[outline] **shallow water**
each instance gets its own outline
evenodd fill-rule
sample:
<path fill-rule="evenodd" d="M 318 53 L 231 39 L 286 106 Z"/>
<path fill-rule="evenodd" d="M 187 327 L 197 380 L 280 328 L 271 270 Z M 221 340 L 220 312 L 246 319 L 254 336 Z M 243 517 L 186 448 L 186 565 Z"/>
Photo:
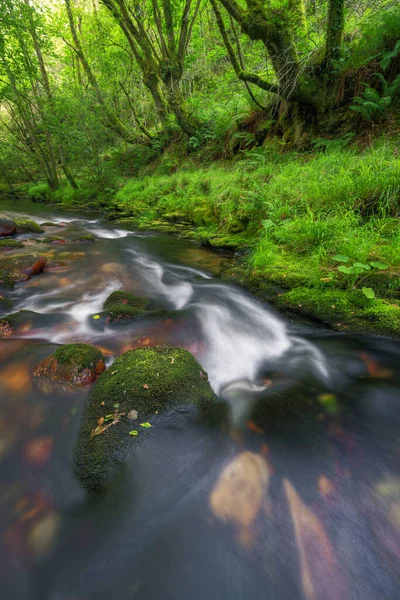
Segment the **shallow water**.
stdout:
<path fill-rule="evenodd" d="M 289 322 L 239 288 L 220 279 L 219 273 L 230 264 L 230 257 L 166 235 L 121 231 L 94 216 L 53 212 L 51 208 L 15 202 L 1 205 L 1 211 L 26 212 L 39 222 L 49 221 L 67 224 L 40 235 L 25 234 L 22 239 L 58 236 L 68 241 L 89 231 L 98 238 L 94 243 L 35 243 L 18 252 L 48 256 L 46 271 L 15 287 L 13 310 L 28 309 L 40 314 L 9 338 L 0 341 L 0 537 L 2 597 L 41 600 L 157 599 L 194 600 L 206 598 L 233 600 L 273 598 L 279 600 L 399 599 L 400 595 L 400 490 L 399 461 L 400 345 L 396 341 L 333 333 Z M 201 421 L 195 411 L 187 407 L 152 417 L 152 431 L 130 458 L 123 473 L 106 494 L 89 499 L 72 473 L 71 461 L 86 390 L 39 389 L 31 377 L 33 367 L 59 344 L 80 341 L 101 347 L 109 363 L 126 350 L 158 343 L 188 348 L 208 374 L 221 403 L 229 406 L 229 423 L 217 428 Z M 106 326 L 93 319 L 107 296 L 118 288 L 151 298 L 155 315 L 128 325 Z"/>

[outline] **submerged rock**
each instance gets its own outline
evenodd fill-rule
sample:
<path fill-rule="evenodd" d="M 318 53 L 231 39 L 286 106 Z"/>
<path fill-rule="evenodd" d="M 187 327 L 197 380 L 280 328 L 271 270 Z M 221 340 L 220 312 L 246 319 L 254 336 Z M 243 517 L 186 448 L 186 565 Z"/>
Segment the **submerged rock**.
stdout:
<path fill-rule="evenodd" d="M 2 271 L 8 279 L 14 282 L 24 281 L 30 277 L 39 273 L 43 270 L 47 262 L 47 258 L 34 255 L 22 255 L 24 256 L 12 257 L 2 260 Z"/>
<path fill-rule="evenodd" d="M 16 225 L 16 234 L 23 233 L 43 233 L 43 230 L 39 224 L 32 220 L 28 218 L 24 217 L 13 217 Z"/>
<path fill-rule="evenodd" d="M 98 315 L 105 320 L 107 324 L 112 323 L 120 323 L 134 320 L 148 312 L 146 308 L 150 302 L 147 298 L 139 297 L 131 293 L 122 291 L 115 291 L 105 300 L 103 307 L 104 310 Z"/>
<path fill-rule="evenodd" d="M 0 237 L 5 236 L 13 235 L 15 234 L 17 229 L 15 221 L 6 215 L 0 214 Z"/>
<path fill-rule="evenodd" d="M 112 366 L 100 376 L 95 386 L 90 392 L 87 399 L 74 456 L 74 472 L 88 491 L 97 491 L 104 488 L 123 462 L 131 448 L 144 434 L 148 419 L 155 413 L 179 404 L 209 405 L 215 400 L 215 396 L 208 382 L 207 376 L 195 359 L 188 351 L 176 348 L 156 346 L 127 352 L 117 359 Z M 138 423 L 131 421 L 132 411 L 137 411 Z"/>
<path fill-rule="evenodd" d="M 22 248 L 23 244 L 19 241 L 12 239 L 1 239 L 0 242 L 0 249 L 5 249 L 5 250 L 17 248 Z"/>
<path fill-rule="evenodd" d="M 96 348 L 86 344 L 76 343 L 78 344 L 68 344 L 61 347 L 48 357 L 39 363 L 34 370 L 34 376 L 48 379 L 53 382 L 68 383 L 72 385 L 84 385 L 93 382 L 105 369 L 105 364 L 103 354 Z"/>
<path fill-rule="evenodd" d="M 32 318 L 36 316 L 37 313 L 27 310 L 21 310 L 17 312 L 9 314 L 0 318 L 0 337 L 8 337 L 20 327 L 24 325 L 28 326 Z"/>
<path fill-rule="evenodd" d="M 12 305 L 12 301 L 7 297 L 0 293 L 0 310 L 8 310 L 10 309 Z"/>

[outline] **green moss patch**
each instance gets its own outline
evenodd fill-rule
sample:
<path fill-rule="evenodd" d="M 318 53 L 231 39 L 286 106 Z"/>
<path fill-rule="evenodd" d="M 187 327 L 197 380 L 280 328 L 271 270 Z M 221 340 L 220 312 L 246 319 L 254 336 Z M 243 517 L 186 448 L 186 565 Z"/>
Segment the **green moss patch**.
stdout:
<path fill-rule="evenodd" d="M 66 382 L 72 385 L 81 385 L 90 383 L 96 379 L 105 369 L 104 357 L 99 350 L 90 345 L 77 343 L 78 344 L 68 344 L 61 347 L 35 367 L 34 375 L 39 378 L 46 378 L 56 382 Z"/>
<path fill-rule="evenodd" d="M 24 246 L 23 245 L 20 241 L 11 239 L 0 239 L 0 249 L 8 249 L 21 248 Z"/>
<path fill-rule="evenodd" d="M 17 234 L 22 233 L 43 233 L 41 226 L 34 221 L 28 218 L 22 217 L 13 217 L 16 224 L 16 230 Z"/>
<path fill-rule="evenodd" d="M 106 300 L 103 306 L 104 310 L 99 315 L 95 315 L 106 321 L 106 324 L 113 323 L 119 323 L 134 320 L 147 313 L 147 307 L 149 303 L 149 300 L 145 298 L 136 296 L 132 293 L 121 291 L 114 291 Z"/>
<path fill-rule="evenodd" d="M 190 353 L 182 349 L 166 347 L 151 347 L 127 352 L 116 360 L 110 368 L 100 376 L 95 386 L 90 392 L 84 411 L 82 424 L 75 451 L 74 471 L 88 491 L 97 491 L 105 487 L 110 478 L 117 470 L 134 444 L 141 438 L 146 427 L 141 428 L 139 424 L 151 421 L 151 415 L 175 405 L 185 404 L 208 405 L 216 399 L 210 387 L 207 376 L 195 359 Z M 137 412 L 138 420 L 133 421 L 130 417 L 133 411 Z M 128 435 L 130 431 L 140 429 L 137 436 Z"/>
<path fill-rule="evenodd" d="M 382 300 L 369 300 L 358 290 L 347 291 L 337 290 L 322 290 L 302 288 L 296 288 L 277 297 L 275 302 L 280 306 L 286 308 L 303 315 L 315 318 L 326 324 L 332 325 L 336 329 L 385 334 L 400 337 L 400 305 Z"/>

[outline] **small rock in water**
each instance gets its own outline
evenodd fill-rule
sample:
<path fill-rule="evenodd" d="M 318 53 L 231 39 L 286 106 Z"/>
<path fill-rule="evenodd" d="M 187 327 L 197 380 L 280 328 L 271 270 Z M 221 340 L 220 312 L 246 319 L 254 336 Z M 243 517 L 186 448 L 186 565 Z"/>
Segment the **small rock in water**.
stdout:
<path fill-rule="evenodd" d="M 16 233 L 16 229 L 17 229 L 15 221 L 9 217 L 5 215 L 0 214 L 0 237 L 5 236 L 13 235 Z"/>
<path fill-rule="evenodd" d="M 54 382 L 67 383 L 71 385 L 84 385 L 93 382 L 105 369 L 105 364 L 103 355 L 98 349 L 86 344 L 77 343 L 79 344 L 68 344 L 61 347 L 52 354 L 37 365 L 34 371 L 34 376 L 38 378 L 44 378 Z"/>
<path fill-rule="evenodd" d="M 134 420 L 136 420 L 138 417 L 138 411 L 137 411 L 133 409 L 130 411 L 129 411 L 128 415 L 127 415 L 129 419 Z"/>

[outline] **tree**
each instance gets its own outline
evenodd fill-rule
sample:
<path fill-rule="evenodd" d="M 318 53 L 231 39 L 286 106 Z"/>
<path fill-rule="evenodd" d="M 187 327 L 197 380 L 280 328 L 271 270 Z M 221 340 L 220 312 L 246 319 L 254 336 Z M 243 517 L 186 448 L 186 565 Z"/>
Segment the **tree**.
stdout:
<path fill-rule="evenodd" d="M 139 5 L 138 3 L 128 3 L 128 0 L 101 0 L 119 24 L 128 42 L 134 57 L 142 72 L 143 80 L 150 92 L 157 108 L 159 119 L 165 124 L 169 113 L 173 113 L 182 131 L 190 137 L 196 134 L 200 127 L 199 121 L 186 110 L 180 87 L 182 77 L 184 69 L 184 64 L 195 20 L 199 12 L 201 0 L 182 0 L 175 2 L 168 0 L 152 0 Z"/>

